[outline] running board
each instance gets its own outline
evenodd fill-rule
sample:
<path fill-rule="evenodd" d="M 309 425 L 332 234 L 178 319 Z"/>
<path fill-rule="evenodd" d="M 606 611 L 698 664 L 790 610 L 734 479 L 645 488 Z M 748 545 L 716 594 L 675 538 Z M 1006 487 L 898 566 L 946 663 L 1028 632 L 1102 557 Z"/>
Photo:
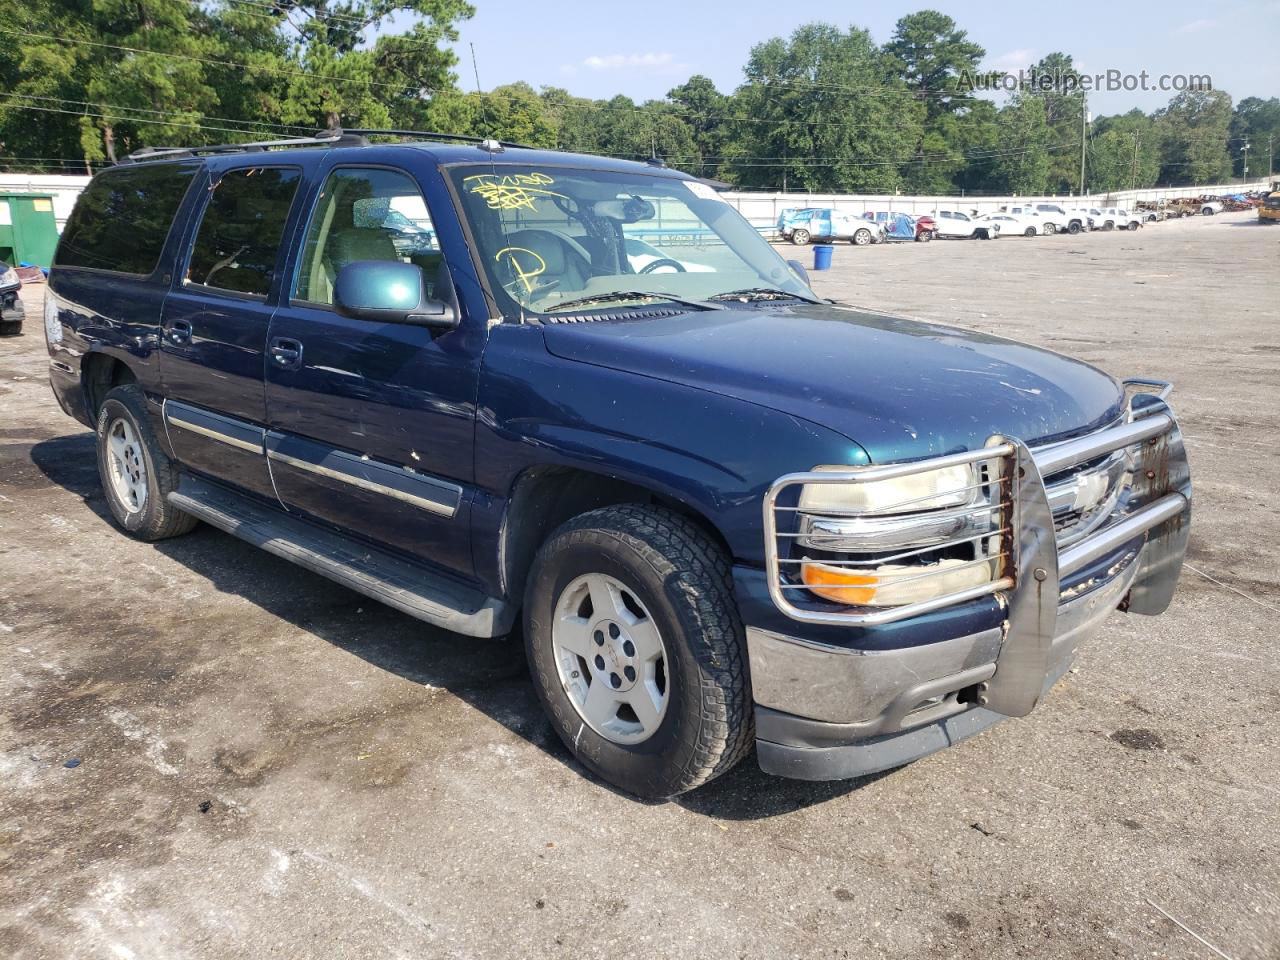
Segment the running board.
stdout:
<path fill-rule="evenodd" d="M 168 501 L 177 508 L 217 528 L 418 619 L 464 635 L 493 638 L 510 632 L 516 611 L 512 605 L 380 550 L 363 544 L 206 481 L 184 473 L 177 490 L 168 494 Z"/>

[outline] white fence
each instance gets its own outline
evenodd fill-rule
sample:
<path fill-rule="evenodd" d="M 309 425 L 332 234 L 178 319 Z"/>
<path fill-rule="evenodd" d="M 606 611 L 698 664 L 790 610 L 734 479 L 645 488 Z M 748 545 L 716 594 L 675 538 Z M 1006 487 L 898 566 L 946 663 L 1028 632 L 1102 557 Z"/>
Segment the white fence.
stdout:
<path fill-rule="evenodd" d="M 728 192 L 721 195 L 759 229 L 766 230 L 774 228 L 782 209 L 811 206 L 826 207 L 859 215 L 867 211 L 890 211 L 923 214 L 945 209 L 984 213 L 996 211 L 1003 205 L 1017 203 L 1054 202 L 1098 206 L 1124 206 L 1139 200 L 1156 201 L 1163 199 L 1242 193 L 1268 188 L 1268 181 L 1260 180 L 1253 183 L 1169 188 L 1161 187 L 1108 194 L 1021 196 L 923 196 L 792 193 Z M 53 195 L 58 230 L 62 230 L 79 194 L 91 178 L 84 176 L 0 174 L 0 191 L 14 191 Z"/>
<path fill-rule="evenodd" d="M 1100 194 L 1070 195 L 947 196 L 861 195 L 840 194 L 727 192 L 721 195 L 757 228 L 775 227 L 782 210 L 790 208 L 821 207 L 858 215 L 868 211 L 888 211 L 915 214 L 932 214 L 939 209 L 981 214 L 994 212 L 1006 205 L 1045 202 L 1054 202 L 1067 206 L 1126 206 L 1138 201 L 1154 201 L 1206 195 L 1217 196 L 1267 189 L 1269 181 L 1260 180 L 1253 183 L 1183 187 L 1161 187 Z"/>

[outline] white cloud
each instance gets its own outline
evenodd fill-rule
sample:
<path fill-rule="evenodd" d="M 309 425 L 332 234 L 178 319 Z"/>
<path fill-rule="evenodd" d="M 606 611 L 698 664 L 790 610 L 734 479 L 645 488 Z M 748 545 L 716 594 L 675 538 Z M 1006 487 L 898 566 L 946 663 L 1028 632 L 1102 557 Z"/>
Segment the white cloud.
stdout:
<path fill-rule="evenodd" d="M 1020 48 L 1005 53 L 989 61 L 989 68 L 1008 70 L 1025 69 L 1035 62 L 1035 50 L 1030 48 Z"/>
<path fill-rule="evenodd" d="M 560 67 L 562 73 L 572 75 L 582 68 L 593 71 L 632 70 L 644 70 L 662 73 L 675 73 L 687 71 L 688 65 L 676 62 L 674 55 L 668 52 L 645 52 L 643 53 L 592 55 L 587 57 L 577 64 L 565 64 Z"/>
<path fill-rule="evenodd" d="M 1212 19 L 1198 19 L 1189 22 L 1178 28 L 1176 32 L 1182 34 L 1190 34 L 1200 32 L 1216 25 L 1216 21 Z"/>

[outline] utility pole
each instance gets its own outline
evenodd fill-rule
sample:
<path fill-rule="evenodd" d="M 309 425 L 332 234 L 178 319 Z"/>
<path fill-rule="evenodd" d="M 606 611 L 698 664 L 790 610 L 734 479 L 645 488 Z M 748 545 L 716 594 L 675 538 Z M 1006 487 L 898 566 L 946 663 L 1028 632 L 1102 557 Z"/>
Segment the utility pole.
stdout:
<path fill-rule="evenodd" d="M 1134 142 L 1133 161 L 1131 179 L 1131 191 L 1136 191 L 1136 170 L 1138 158 L 1139 140 L 1139 136 L 1135 132 L 1134 137 Z"/>
<path fill-rule="evenodd" d="M 1274 157 L 1273 146 L 1273 134 L 1268 134 L 1268 181 L 1270 182 L 1273 176 L 1273 161 Z"/>
<path fill-rule="evenodd" d="M 1248 159 L 1247 152 L 1250 146 L 1249 141 L 1244 141 L 1241 149 L 1242 155 L 1242 182 L 1247 184 L 1248 174 Z"/>
<path fill-rule="evenodd" d="M 1080 158 L 1079 183 L 1079 193 L 1082 198 L 1085 193 L 1085 175 L 1087 132 L 1087 95 L 1082 95 L 1081 153 Z"/>

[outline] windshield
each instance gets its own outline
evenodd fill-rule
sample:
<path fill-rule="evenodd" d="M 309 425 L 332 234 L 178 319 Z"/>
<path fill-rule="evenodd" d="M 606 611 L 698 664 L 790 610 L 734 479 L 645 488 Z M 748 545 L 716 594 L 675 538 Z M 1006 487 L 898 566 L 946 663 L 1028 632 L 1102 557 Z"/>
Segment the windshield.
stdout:
<path fill-rule="evenodd" d="M 769 288 L 807 300 L 815 296 L 750 224 L 708 185 L 661 174 L 607 172 L 564 167 L 500 164 L 456 167 L 449 170 L 491 287 L 509 313 L 554 311 L 558 304 L 598 297 L 608 298 L 612 310 L 631 302 L 641 307 L 664 295 L 683 300 L 703 300 L 738 291 Z M 607 296 L 624 293 L 639 294 L 633 297 Z"/>

